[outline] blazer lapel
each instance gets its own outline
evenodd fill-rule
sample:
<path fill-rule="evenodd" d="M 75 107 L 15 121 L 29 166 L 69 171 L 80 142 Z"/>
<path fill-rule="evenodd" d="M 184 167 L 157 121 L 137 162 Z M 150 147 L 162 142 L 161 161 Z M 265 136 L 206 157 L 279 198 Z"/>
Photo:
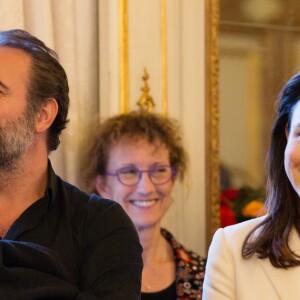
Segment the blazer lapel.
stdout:
<path fill-rule="evenodd" d="M 259 259 L 259 263 L 260 262 L 264 270 L 266 275 L 273 287 L 276 292 L 277 292 L 280 299 L 286 299 L 288 300 L 299 299 L 300 295 L 300 284 L 299 280 L 300 276 L 300 267 L 293 267 L 288 269 L 276 268 L 270 263 L 269 259 Z M 293 229 L 290 236 L 289 243 L 290 247 L 292 251 L 299 255 L 300 253 L 300 240 L 297 231 Z"/>

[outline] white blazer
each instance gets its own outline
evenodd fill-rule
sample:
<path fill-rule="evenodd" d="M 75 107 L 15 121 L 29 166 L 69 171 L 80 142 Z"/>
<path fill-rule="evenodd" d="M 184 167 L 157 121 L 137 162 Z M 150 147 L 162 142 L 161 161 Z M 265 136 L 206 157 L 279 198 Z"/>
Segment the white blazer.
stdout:
<path fill-rule="evenodd" d="M 270 263 L 269 259 L 258 259 L 255 255 L 248 259 L 244 259 L 241 254 L 243 241 L 252 228 L 262 221 L 262 217 L 224 228 L 218 229 L 215 234 L 209 250 L 203 289 L 203 300 L 223 300 L 227 299 L 250 300 L 274 300 L 278 299 L 285 300 L 300 300 L 300 267 L 295 267 L 287 269 L 276 268 Z M 290 234 L 289 242 L 290 248 L 298 254 L 300 254 L 300 239 L 295 229 Z"/>

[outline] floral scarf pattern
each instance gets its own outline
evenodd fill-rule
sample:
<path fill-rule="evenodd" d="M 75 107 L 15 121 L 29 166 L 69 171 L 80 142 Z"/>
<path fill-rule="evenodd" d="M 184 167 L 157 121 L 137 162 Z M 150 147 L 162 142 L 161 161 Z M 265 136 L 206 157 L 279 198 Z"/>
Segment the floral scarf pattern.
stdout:
<path fill-rule="evenodd" d="M 177 300 L 202 299 L 202 292 L 204 276 L 205 272 L 206 260 L 195 253 L 183 247 L 172 235 L 172 234 L 165 229 L 161 229 L 161 232 L 164 237 L 171 245 L 174 253 L 174 257 L 176 262 L 176 286 Z"/>

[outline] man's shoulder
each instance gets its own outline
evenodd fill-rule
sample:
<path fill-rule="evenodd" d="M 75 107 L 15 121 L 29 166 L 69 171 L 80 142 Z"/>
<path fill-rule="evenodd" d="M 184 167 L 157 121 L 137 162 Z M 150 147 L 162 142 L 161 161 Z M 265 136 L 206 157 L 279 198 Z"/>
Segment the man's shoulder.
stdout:
<path fill-rule="evenodd" d="M 53 168 L 50 159 L 48 165 L 48 188 L 51 192 L 51 196 L 54 202 L 55 201 L 65 202 L 66 207 L 78 207 L 84 210 L 91 208 L 96 209 L 105 209 L 112 206 L 117 206 L 117 203 L 111 200 L 102 198 L 101 196 L 94 194 L 89 194 L 79 187 L 69 182 L 57 175 Z"/>
<path fill-rule="evenodd" d="M 95 194 L 88 194 L 77 187 L 67 182 L 63 181 L 61 183 L 61 190 L 64 195 L 63 197 L 66 204 L 70 209 L 69 210 L 73 224 L 79 230 L 85 230 L 87 239 L 92 242 L 98 239 L 97 236 L 102 236 L 108 234 L 113 231 L 121 228 L 129 230 L 128 234 L 133 234 L 137 235 L 132 222 L 120 204 L 112 200 L 104 198 Z M 62 195 L 56 194 L 59 198 Z"/>
<path fill-rule="evenodd" d="M 66 201 L 67 205 L 71 207 L 73 211 L 75 210 L 80 211 L 85 214 L 85 213 L 99 215 L 105 213 L 109 211 L 117 211 L 122 210 L 120 205 L 116 202 L 112 200 L 104 198 L 98 195 L 94 194 L 89 194 L 84 191 L 78 187 L 70 183 L 59 178 L 59 182 L 56 197 L 61 201 Z"/>

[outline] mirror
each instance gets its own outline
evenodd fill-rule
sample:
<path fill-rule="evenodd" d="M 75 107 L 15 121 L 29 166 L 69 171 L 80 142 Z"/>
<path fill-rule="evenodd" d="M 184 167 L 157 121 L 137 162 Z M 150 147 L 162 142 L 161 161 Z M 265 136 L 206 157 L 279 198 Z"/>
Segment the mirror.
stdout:
<path fill-rule="evenodd" d="M 299 14 L 300 2 L 296 0 L 289 1 L 275 0 L 222 0 L 220 4 L 219 43 L 219 106 L 220 112 L 219 133 L 221 176 L 221 190 L 229 188 L 239 189 L 244 186 L 249 186 L 253 188 L 265 188 L 266 179 L 265 170 L 265 159 L 269 143 L 269 138 L 275 112 L 274 104 L 281 89 L 287 80 L 300 69 L 300 18 Z"/>

